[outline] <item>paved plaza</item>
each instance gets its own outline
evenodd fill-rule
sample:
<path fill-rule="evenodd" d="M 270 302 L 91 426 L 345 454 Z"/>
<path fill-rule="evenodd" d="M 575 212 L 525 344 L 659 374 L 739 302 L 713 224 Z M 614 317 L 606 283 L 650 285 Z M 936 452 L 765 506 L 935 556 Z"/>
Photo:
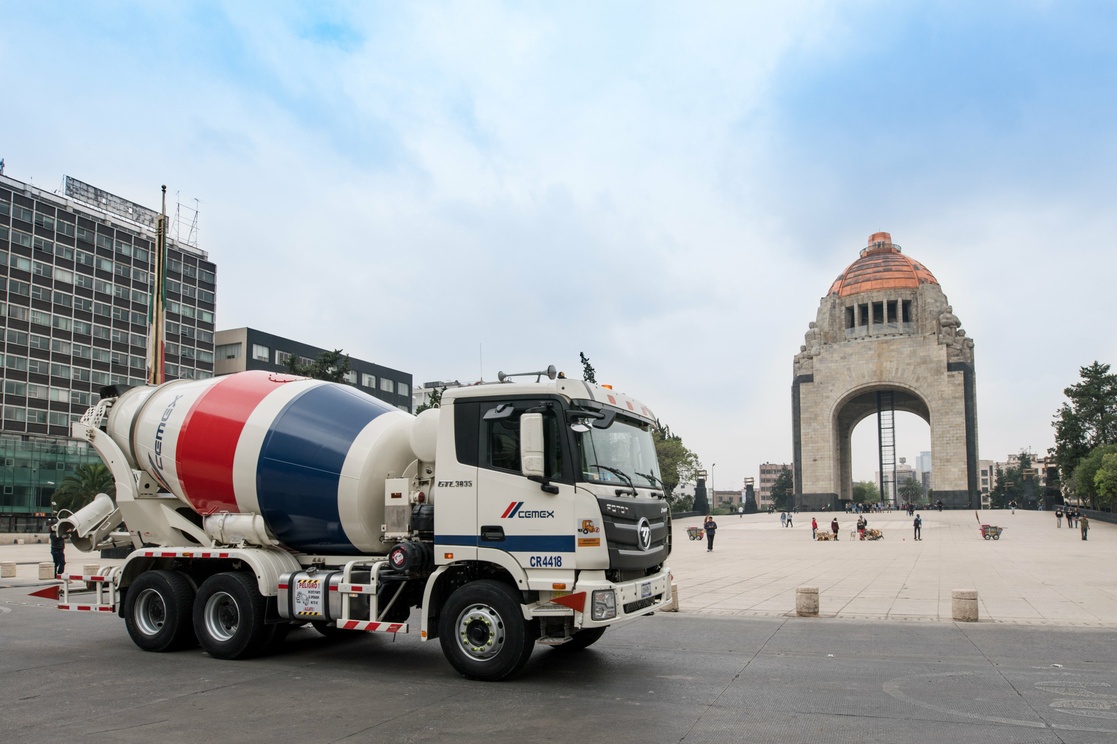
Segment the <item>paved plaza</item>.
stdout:
<path fill-rule="evenodd" d="M 923 510 L 922 541 L 913 540 L 912 518 L 901 512 L 868 514 L 869 526 L 883 531 L 884 538 L 873 542 L 850 539 L 857 516 L 839 513 L 840 539 L 835 542 L 811 541 L 811 517 L 817 518 L 820 529 L 828 529 L 834 513 L 797 514 L 792 528 L 782 528 L 778 514 L 718 516 L 714 551 L 707 554 L 705 541 L 689 541 L 686 528 L 701 525 L 699 516 L 674 521 L 674 546 L 670 562 L 678 589 L 680 612 L 730 616 L 782 616 L 794 613 L 797 586 L 818 587 L 821 617 L 918 621 L 951 621 L 953 589 L 977 590 L 980 622 L 1077 627 L 1117 627 L 1117 526 L 1092 520 L 1087 542 L 1077 529 L 1057 528 L 1054 512 L 996 510 L 976 512 Z M 1004 527 L 1000 540 L 984 540 L 979 532 L 981 522 Z"/>
<path fill-rule="evenodd" d="M 981 521 L 1005 528 L 1000 541 L 982 539 L 974 511 L 923 511 L 923 541 L 913 541 L 912 519 L 900 512 L 867 515 L 871 527 L 882 530 L 884 539 L 869 542 L 850 538 L 857 517 L 839 513 L 840 539 L 835 542 L 811 541 L 810 513 L 796 514 L 793 527 L 782 528 L 778 514 L 720 516 L 714 551 L 707 554 L 705 541 L 689 541 L 686 528 L 702 524 L 698 516 L 674 520 L 674 548 L 669 562 L 678 588 L 679 612 L 710 615 L 782 617 L 794 613 L 797 587 L 818 587 L 821 618 L 952 621 L 952 589 L 977 590 L 980 622 L 1078 627 L 1117 627 L 1117 526 L 1092 520 L 1088 541 L 1082 541 L 1078 530 L 1056 527 L 1054 512 L 980 511 Z M 47 544 L 0 545 L 0 560 L 16 562 L 16 578 L 0 579 L 0 587 L 25 586 L 31 590 L 47 583 L 38 579 L 38 562 L 51 560 Z M 67 546 L 67 571 L 75 573 L 99 559 Z M 815 513 L 821 528 L 828 528 L 833 513 Z"/>

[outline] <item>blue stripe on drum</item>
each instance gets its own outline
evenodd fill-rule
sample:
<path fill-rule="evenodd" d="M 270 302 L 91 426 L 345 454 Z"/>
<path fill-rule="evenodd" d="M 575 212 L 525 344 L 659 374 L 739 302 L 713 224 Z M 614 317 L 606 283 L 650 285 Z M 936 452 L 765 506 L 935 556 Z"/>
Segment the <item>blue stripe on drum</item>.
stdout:
<path fill-rule="evenodd" d="M 338 488 L 342 466 L 357 436 L 374 418 L 397 409 L 344 385 L 324 383 L 307 390 L 290 401 L 277 415 L 264 439 L 257 465 L 257 494 L 261 513 L 268 527 L 283 544 L 296 550 L 323 553 L 352 554 L 360 552 L 347 537 L 339 515 Z"/>
<path fill-rule="evenodd" d="M 509 552 L 533 552 L 540 553 L 575 552 L 575 537 L 567 535 L 508 535 L 502 540 L 481 540 L 477 535 L 436 535 L 435 540 L 436 548 L 458 546 L 471 547 L 492 548 Z"/>

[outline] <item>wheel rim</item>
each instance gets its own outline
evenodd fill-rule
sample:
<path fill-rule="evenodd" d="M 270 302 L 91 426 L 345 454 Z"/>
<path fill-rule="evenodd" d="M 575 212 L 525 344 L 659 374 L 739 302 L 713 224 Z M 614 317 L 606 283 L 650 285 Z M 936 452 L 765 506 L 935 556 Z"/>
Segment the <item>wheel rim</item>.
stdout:
<path fill-rule="evenodd" d="M 506 639 L 506 631 L 503 619 L 493 608 L 486 605 L 474 605 L 464 609 L 458 617 L 456 627 L 459 646 L 471 658 L 481 661 L 490 659 L 498 655 L 504 646 Z"/>
<path fill-rule="evenodd" d="M 145 589 L 140 594 L 136 602 L 134 613 L 134 622 L 145 635 L 152 636 L 157 635 L 163 628 L 167 618 L 166 604 L 162 595 L 154 589 Z"/>
<path fill-rule="evenodd" d="M 223 642 L 231 639 L 235 634 L 239 625 L 239 608 L 234 598 L 226 592 L 218 592 L 207 599 L 204 611 L 206 632 L 212 639 Z"/>

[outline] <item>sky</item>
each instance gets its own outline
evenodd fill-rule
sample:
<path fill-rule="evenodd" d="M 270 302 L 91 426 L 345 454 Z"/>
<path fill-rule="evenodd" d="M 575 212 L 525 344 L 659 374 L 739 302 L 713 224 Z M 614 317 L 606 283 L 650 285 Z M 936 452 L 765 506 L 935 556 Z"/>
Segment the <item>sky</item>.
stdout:
<path fill-rule="evenodd" d="M 485 379 L 554 366 L 580 377 L 579 352 L 588 355 L 599 380 L 643 400 L 710 468 L 716 489 L 737 488 L 765 462 L 791 462 L 791 364 L 825 291 L 879 230 L 934 273 L 975 346 L 980 458 L 999 460 L 1025 449 L 1041 455 L 1053 444 L 1052 419 L 1084 365 L 1117 361 L 1112 288 L 1117 260 L 1117 4 L 1069 1 L 905 2 L 264 2 L 62 1 L 35 3 L 0 0 L 0 152 L 6 175 L 54 191 L 66 174 L 157 210 L 162 183 L 172 203 L 198 209 L 198 242 L 218 267 L 217 329 L 251 327 L 410 372 L 416 381 Z M 854 478 L 870 481 L 876 468 L 875 426 L 870 418 L 854 434 Z M 930 445 L 926 422 L 900 417 L 896 453 L 911 462 Z"/>

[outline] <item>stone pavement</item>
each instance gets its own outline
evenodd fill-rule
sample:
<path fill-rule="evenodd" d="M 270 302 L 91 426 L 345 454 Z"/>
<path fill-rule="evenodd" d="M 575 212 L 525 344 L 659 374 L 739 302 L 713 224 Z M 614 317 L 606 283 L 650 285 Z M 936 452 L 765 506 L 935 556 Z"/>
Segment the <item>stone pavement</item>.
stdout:
<path fill-rule="evenodd" d="M 870 527 L 882 530 L 884 538 L 873 542 L 849 539 L 857 517 L 839 512 L 840 538 L 836 543 L 811 541 L 811 516 L 816 516 L 820 529 L 828 529 L 834 513 L 799 513 L 790 529 L 781 526 L 778 514 L 719 516 L 714 551 L 707 554 L 705 541 L 689 541 L 686 528 L 702 524 L 699 517 L 678 518 L 673 525 L 674 547 L 669 561 L 678 589 L 680 612 L 730 616 L 783 616 L 795 613 L 796 587 L 819 587 L 819 617 L 921 621 L 952 621 L 952 589 L 978 590 L 979 622 L 1117 628 L 1117 525 L 1092 521 L 1087 542 L 1077 529 L 1057 528 L 1054 512 L 980 511 L 980 523 L 973 511 L 923 511 L 922 542 L 913 540 L 912 518 L 901 512 L 866 514 Z M 984 540 L 979 532 L 981 522 L 1004 527 L 1000 541 Z"/>
<path fill-rule="evenodd" d="M 669 561 L 678 590 L 680 612 L 729 616 L 785 616 L 794 613 L 797 586 L 819 587 L 820 618 L 952 621 L 952 589 L 977 589 L 980 622 L 1117 628 L 1117 525 L 1092 521 L 1088 541 L 1081 541 L 1079 530 L 1056 529 L 1054 512 L 981 511 L 982 521 L 1005 528 L 1000 541 L 982 540 L 974 511 L 923 511 L 923 541 L 913 541 L 911 518 L 900 512 L 867 515 L 871 527 L 883 530 L 884 539 L 864 542 L 849 538 L 857 517 L 838 513 L 841 530 L 839 542 L 811 541 L 809 512 L 796 515 L 793 528 L 781 528 L 778 515 L 719 516 L 714 552 L 707 554 L 705 541 L 689 541 L 686 528 L 702 523 L 697 516 L 674 521 L 674 548 Z M 15 586 L 40 587 L 50 583 L 38 580 L 38 562 L 51 560 L 47 544 L 0 545 L 0 560 L 17 562 L 16 579 L 0 578 L 0 588 Z M 84 564 L 113 564 L 67 546 L 67 573 L 79 573 Z M 829 526 L 833 513 L 816 513 L 821 528 Z"/>

